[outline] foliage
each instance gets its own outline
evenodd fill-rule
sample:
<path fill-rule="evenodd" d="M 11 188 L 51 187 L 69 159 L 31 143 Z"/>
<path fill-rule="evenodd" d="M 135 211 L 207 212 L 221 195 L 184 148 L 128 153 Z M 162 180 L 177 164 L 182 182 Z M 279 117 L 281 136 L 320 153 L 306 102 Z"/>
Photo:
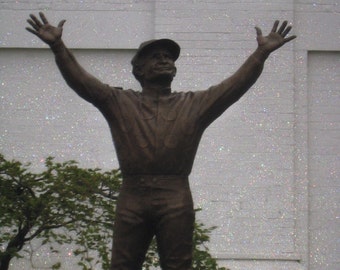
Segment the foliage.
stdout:
<path fill-rule="evenodd" d="M 194 244 L 193 257 L 193 270 L 201 270 L 205 269 L 220 270 L 229 270 L 223 267 L 219 267 L 215 258 L 213 258 L 209 252 L 209 248 L 208 248 L 207 244 L 210 240 L 210 233 L 217 227 L 214 227 L 206 228 L 203 223 L 197 223 L 196 221 L 193 239 Z"/>
<path fill-rule="evenodd" d="M 83 169 L 78 167 L 76 161 L 68 161 L 64 163 L 55 163 L 52 158 L 48 158 L 45 163 L 47 169 L 41 173 L 33 173 L 28 170 L 30 164 L 24 165 L 17 161 L 7 161 L 1 154 L 0 159 L 0 223 L 1 227 L 0 246 L 7 248 L 0 250 L 0 270 L 6 270 L 10 260 L 14 257 L 22 257 L 24 245 L 35 238 L 41 239 L 43 245 L 49 243 L 52 252 L 58 252 L 55 246 L 65 244 L 75 244 L 78 248 L 74 253 L 80 257 L 79 265 L 83 266 L 83 269 L 88 269 L 92 260 L 88 255 L 88 249 L 96 250 L 102 262 L 104 262 L 103 268 L 108 268 L 109 255 L 107 245 L 112 235 L 112 226 L 114 218 L 116 196 L 120 185 L 120 175 L 118 170 L 107 172 L 102 172 L 98 169 Z M 61 264 L 55 264 L 52 269 L 59 269 Z"/>
<path fill-rule="evenodd" d="M 110 257 L 110 244 L 112 235 L 116 201 L 121 182 L 120 170 L 115 170 L 103 172 L 99 169 L 81 169 L 75 161 L 69 161 L 62 163 L 55 162 L 50 156 L 45 162 L 45 170 L 37 174 L 30 171 L 30 164 L 25 165 L 17 161 L 8 161 L 0 153 L 0 270 L 7 270 L 11 259 L 23 257 L 29 251 L 25 247 L 34 239 L 41 241 L 42 245 L 48 245 L 51 252 L 59 253 L 61 246 L 69 243 L 76 247 L 74 254 L 78 259 L 78 264 L 82 270 L 94 269 L 95 265 L 101 265 L 102 269 L 109 269 Z M 209 234 L 215 228 L 205 228 L 202 223 L 196 223 L 194 237 L 194 270 L 222 270 L 226 268 L 218 268 L 216 260 L 212 258 L 206 245 L 209 240 Z M 156 245 L 154 241 L 148 252 L 147 258 L 144 264 L 144 269 L 148 270 L 159 265 Z M 51 266 L 51 269 L 60 269 L 62 265 L 60 261 Z"/>

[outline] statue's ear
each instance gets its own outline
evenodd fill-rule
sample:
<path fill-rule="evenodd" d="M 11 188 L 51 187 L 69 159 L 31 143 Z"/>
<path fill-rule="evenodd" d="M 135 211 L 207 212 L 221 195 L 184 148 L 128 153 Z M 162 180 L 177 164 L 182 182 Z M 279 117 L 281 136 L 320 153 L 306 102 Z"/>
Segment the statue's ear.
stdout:
<path fill-rule="evenodd" d="M 178 68 L 174 67 L 174 72 L 173 77 L 175 77 L 177 73 L 177 69 Z"/>
<path fill-rule="evenodd" d="M 139 76 L 139 77 L 143 76 L 144 73 L 143 70 L 142 66 L 136 66 L 134 71 L 135 75 Z"/>

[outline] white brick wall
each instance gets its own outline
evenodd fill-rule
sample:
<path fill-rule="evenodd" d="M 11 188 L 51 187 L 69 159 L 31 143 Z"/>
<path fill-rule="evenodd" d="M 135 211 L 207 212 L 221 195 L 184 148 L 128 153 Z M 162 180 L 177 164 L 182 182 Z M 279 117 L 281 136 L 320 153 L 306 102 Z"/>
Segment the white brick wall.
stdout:
<path fill-rule="evenodd" d="M 275 19 L 286 19 L 294 24 L 293 32 L 298 34 L 298 39 L 282 48 L 268 59 L 263 74 L 254 87 L 237 103 L 211 125 L 202 139 L 191 178 L 191 184 L 196 205 L 204 210 L 197 217 L 208 225 L 218 225 L 211 238 L 211 251 L 220 259 L 220 263 L 233 269 L 278 269 L 319 269 L 336 270 L 333 257 L 323 257 L 324 261 L 315 262 L 315 256 L 309 262 L 309 252 L 314 255 L 329 239 L 318 235 L 321 242 L 319 247 L 307 229 L 318 217 L 308 213 L 314 209 L 307 208 L 316 201 L 309 200 L 311 170 L 318 170 L 315 164 L 309 162 L 311 128 L 308 111 L 310 104 L 309 87 L 311 70 L 308 64 L 308 51 L 339 51 L 339 6 L 337 1 L 285 1 L 216 1 L 153 1 L 115 1 L 0 1 L 1 71 L 1 122 L 0 151 L 10 157 L 31 161 L 39 168 L 41 160 L 48 155 L 54 155 L 61 159 L 77 159 L 83 166 L 109 168 L 117 165 L 107 125 L 98 112 L 90 105 L 81 100 L 66 86 L 54 65 L 52 54 L 39 41 L 24 30 L 26 19 L 29 13 L 43 10 L 54 24 L 66 17 L 64 34 L 66 43 L 73 48 L 85 67 L 102 80 L 111 84 L 135 88 L 139 87 L 130 74 L 129 62 L 134 51 L 141 41 L 152 38 L 169 37 L 179 42 L 182 48 L 181 58 L 177 61 L 178 73 L 173 85 L 173 90 L 180 91 L 205 89 L 233 73 L 256 47 L 254 25 L 260 26 L 265 34 L 270 30 Z M 323 150 L 339 145 L 339 138 L 333 136 Z M 326 155 L 322 157 L 326 164 L 340 157 L 335 151 L 332 157 Z M 338 202 L 335 195 L 330 202 L 335 202 L 334 213 L 339 213 Z M 334 238 L 339 237 L 339 232 L 333 222 L 330 231 L 334 232 Z M 333 86 L 338 88 L 339 80 L 332 72 Z M 337 123 L 340 113 L 336 111 L 331 113 Z M 334 102 L 339 102 L 339 91 L 335 91 Z M 338 178 L 332 185 L 338 189 Z M 334 176 L 339 177 L 339 170 L 335 169 Z M 337 250 L 327 250 L 332 256 Z M 317 83 L 323 78 L 315 78 Z"/>
<path fill-rule="evenodd" d="M 339 75 L 340 59 L 340 53 L 328 52 L 311 52 L 308 56 L 309 65 L 308 70 L 308 115 L 309 133 L 308 137 L 309 159 L 309 197 L 310 195 L 309 241 L 311 254 L 310 255 L 310 270 L 325 269 L 336 269 L 339 265 L 340 261 L 339 256 L 340 250 L 339 241 L 340 237 L 339 233 L 340 223 L 339 217 L 340 211 L 340 198 L 339 194 L 340 188 L 340 160 L 339 156 L 340 150 L 339 137 L 340 117 L 340 105 L 339 82 L 333 79 Z M 329 228 L 337 228 L 336 230 Z"/>

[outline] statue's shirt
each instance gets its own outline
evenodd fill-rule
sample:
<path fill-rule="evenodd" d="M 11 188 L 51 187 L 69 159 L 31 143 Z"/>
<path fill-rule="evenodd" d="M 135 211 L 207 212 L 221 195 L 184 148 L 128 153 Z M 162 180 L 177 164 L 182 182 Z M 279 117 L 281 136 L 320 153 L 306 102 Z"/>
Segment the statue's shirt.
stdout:
<path fill-rule="evenodd" d="M 141 92 L 130 90 L 124 90 L 104 85 L 92 93 L 101 93 L 88 98 L 103 113 L 109 124 L 121 169 L 124 175 L 146 174 L 171 175 L 179 175 L 188 176 L 191 171 L 198 145 L 205 128 L 236 100 L 234 96 L 220 85 L 212 87 L 204 91 L 172 93 L 165 93 L 154 97 Z"/>
<path fill-rule="evenodd" d="M 165 92 L 159 89 L 158 96 L 146 89 L 141 92 L 130 90 L 124 90 L 106 85 L 95 79 L 88 80 L 77 92 L 81 97 L 95 105 L 104 115 L 110 127 L 112 136 L 123 175 L 175 175 L 188 176 L 191 171 L 200 139 L 205 129 L 231 105 L 239 99 L 253 84 L 262 72 L 264 60 L 260 61 L 259 56 L 260 52 L 254 52 L 246 61 L 236 73 L 220 83 L 204 91 L 172 92 L 168 88 Z"/>

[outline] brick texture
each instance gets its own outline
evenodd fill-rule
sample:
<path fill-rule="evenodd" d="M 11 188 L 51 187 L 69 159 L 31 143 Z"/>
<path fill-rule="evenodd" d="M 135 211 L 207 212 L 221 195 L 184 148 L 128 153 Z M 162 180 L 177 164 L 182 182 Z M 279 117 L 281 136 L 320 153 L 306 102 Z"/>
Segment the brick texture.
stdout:
<path fill-rule="evenodd" d="M 84 166 L 108 169 L 118 166 L 107 125 L 95 108 L 80 99 L 66 86 L 54 64 L 53 56 L 43 44 L 24 30 L 27 14 L 43 10 L 53 23 L 67 17 L 63 36 L 83 65 L 92 73 L 110 85 L 139 89 L 131 74 L 130 59 L 141 41 L 153 38 L 172 38 L 182 46 L 181 56 L 177 63 L 178 73 L 173 84 L 173 91 L 204 90 L 231 75 L 256 48 L 256 34 L 253 26 L 259 26 L 266 35 L 276 19 L 292 21 L 298 39 L 272 54 L 266 63 L 262 76 L 247 94 L 210 126 L 203 136 L 191 176 L 191 185 L 196 206 L 202 208 L 196 217 L 207 225 L 218 226 L 211 235 L 210 250 L 219 260 L 220 264 L 235 270 L 255 269 L 294 270 L 320 269 L 335 270 L 334 264 L 323 262 L 316 264 L 309 251 L 313 254 L 330 239 L 323 238 L 319 247 L 310 237 L 308 229 L 316 217 L 310 214 L 310 187 L 310 174 L 318 171 L 318 163 L 310 163 L 310 132 L 314 132 L 309 119 L 310 98 L 309 87 L 311 70 L 308 64 L 308 51 L 339 51 L 339 6 L 337 1 L 282 0 L 272 1 L 241 0 L 237 1 L 212 0 L 208 1 L 195 0 L 173 1 L 159 0 L 65 1 L 0 1 L 1 43 L 1 74 L 0 95 L 2 102 L 0 118 L 1 122 L 0 151 L 10 157 L 32 162 L 37 170 L 41 168 L 44 158 L 52 154 L 60 160 L 76 159 Z M 326 152 L 339 144 L 339 138 L 326 128 L 322 118 L 318 119 L 329 139 L 320 149 Z M 335 126 L 340 116 L 325 105 L 320 113 L 332 114 Z M 332 155 L 322 155 L 324 162 L 335 162 L 340 156 L 335 151 Z M 340 78 L 332 76 L 332 88 L 338 88 Z M 319 88 L 323 77 L 313 77 Z M 333 101 L 338 105 L 339 96 L 336 91 Z M 339 176 L 339 169 L 334 167 L 334 177 Z M 339 236 L 332 222 L 334 236 Z M 339 181 L 331 184 L 338 187 Z"/>

